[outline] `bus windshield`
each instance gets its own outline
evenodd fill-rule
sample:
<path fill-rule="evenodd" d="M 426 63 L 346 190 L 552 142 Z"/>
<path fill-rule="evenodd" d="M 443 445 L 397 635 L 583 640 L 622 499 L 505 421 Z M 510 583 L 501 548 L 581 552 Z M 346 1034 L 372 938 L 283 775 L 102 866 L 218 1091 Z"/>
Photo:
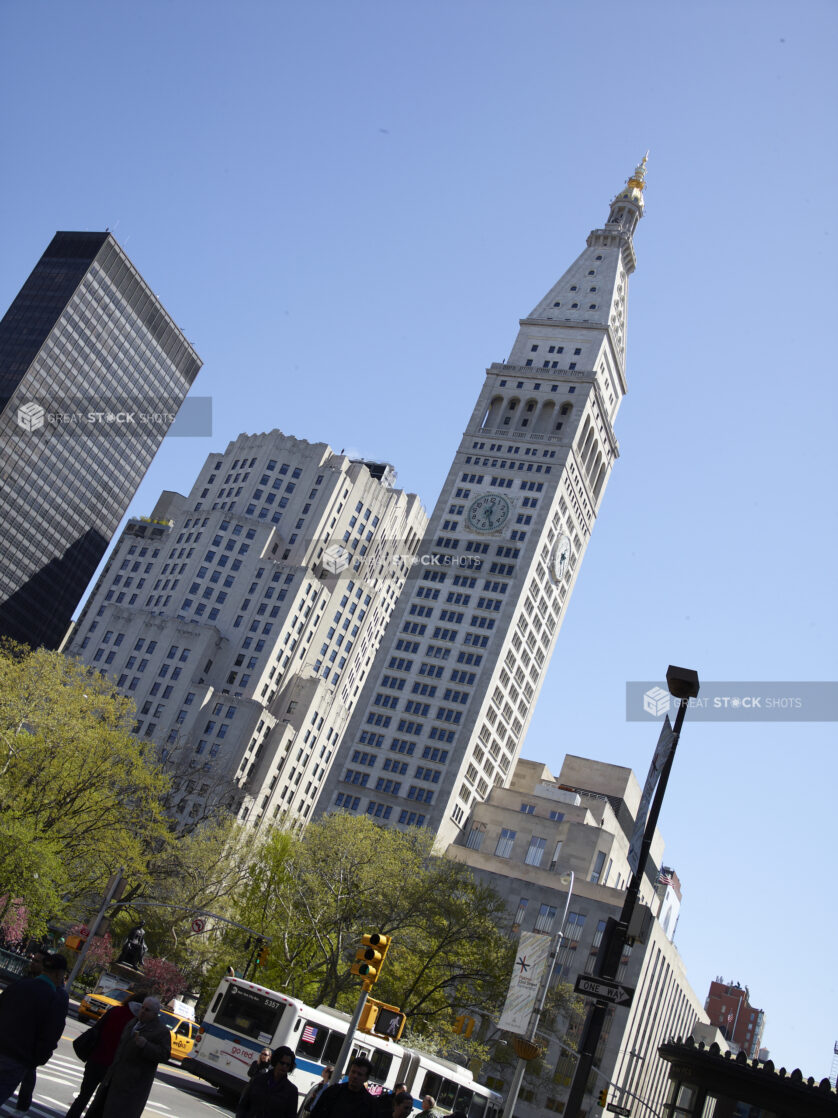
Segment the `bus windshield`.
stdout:
<path fill-rule="evenodd" d="M 222 1001 L 215 1015 L 215 1023 L 222 1028 L 226 1028 L 256 1041 L 261 1044 L 270 1044 L 275 1034 L 284 1008 L 281 1003 L 265 994 L 235 986 L 230 986 L 225 993 Z"/>

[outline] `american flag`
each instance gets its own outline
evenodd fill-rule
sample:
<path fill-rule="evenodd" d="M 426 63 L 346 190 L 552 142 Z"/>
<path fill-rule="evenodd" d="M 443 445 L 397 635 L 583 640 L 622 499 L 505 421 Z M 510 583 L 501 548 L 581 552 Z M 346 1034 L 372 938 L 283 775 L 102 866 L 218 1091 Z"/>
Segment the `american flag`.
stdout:
<path fill-rule="evenodd" d="M 660 873 L 658 879 L 658 883 L 670 886 L 673 884 L 672 877 L 664 873 Z"/>
<path fill-rule="evenodd" d="M 304 1043 L 309 1044 L 313 1043 L 315 1040 L 318 1032 L 318 1028 L 308 1023 L 303 1030 L 301 1039 Z"/>

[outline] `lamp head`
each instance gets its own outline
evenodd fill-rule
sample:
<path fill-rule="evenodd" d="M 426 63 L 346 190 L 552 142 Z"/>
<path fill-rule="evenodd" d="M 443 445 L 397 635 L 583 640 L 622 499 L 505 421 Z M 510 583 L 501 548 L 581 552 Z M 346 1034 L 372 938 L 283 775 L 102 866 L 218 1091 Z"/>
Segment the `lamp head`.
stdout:
<path fill-rule="evenodd" d="M 698 674 L 693 670 L 669 665 L 666 674 L 666 679 L 669 692 L 677 699 L 695 698 L 698 694 L 700 689 Z"/>

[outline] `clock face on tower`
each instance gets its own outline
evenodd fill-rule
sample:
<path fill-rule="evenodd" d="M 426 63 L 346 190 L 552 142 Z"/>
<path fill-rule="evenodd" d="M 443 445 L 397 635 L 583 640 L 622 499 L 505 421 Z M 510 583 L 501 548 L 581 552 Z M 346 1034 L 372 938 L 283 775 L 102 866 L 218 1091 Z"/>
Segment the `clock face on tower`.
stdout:
<path fill-rule="evenodd" d="M 568 565 L 570 554 L 570 538 L 565 534 L 561 534 L 556 541 L 550 556 L 550 572 L 555 583 L 558 583 L 562 578 Z"/>
<path fill-rule="evenodd" d="M 474 530 L 484 532 L 495 531 L 502 527 L 510 515 L 511 507 L 509 500 L 504 496 L 497 494 L 485 494 L 474 499 L 468 508 L 467 515 L 468 525 Z"/>

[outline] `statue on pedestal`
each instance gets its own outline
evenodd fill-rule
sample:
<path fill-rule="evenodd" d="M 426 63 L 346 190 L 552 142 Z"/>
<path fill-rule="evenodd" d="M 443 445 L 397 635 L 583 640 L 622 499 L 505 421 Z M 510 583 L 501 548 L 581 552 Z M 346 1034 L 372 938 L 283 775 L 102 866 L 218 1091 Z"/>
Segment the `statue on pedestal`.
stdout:
<path fill-rule="evenodd" d="M 131 929 L 122 946 L 117 962 L 126 964 L 138 970 L 142 969 L 143 962 L 147 949 L 144 937 L 144 928 L 141 921 L 137 926 Z"/>

